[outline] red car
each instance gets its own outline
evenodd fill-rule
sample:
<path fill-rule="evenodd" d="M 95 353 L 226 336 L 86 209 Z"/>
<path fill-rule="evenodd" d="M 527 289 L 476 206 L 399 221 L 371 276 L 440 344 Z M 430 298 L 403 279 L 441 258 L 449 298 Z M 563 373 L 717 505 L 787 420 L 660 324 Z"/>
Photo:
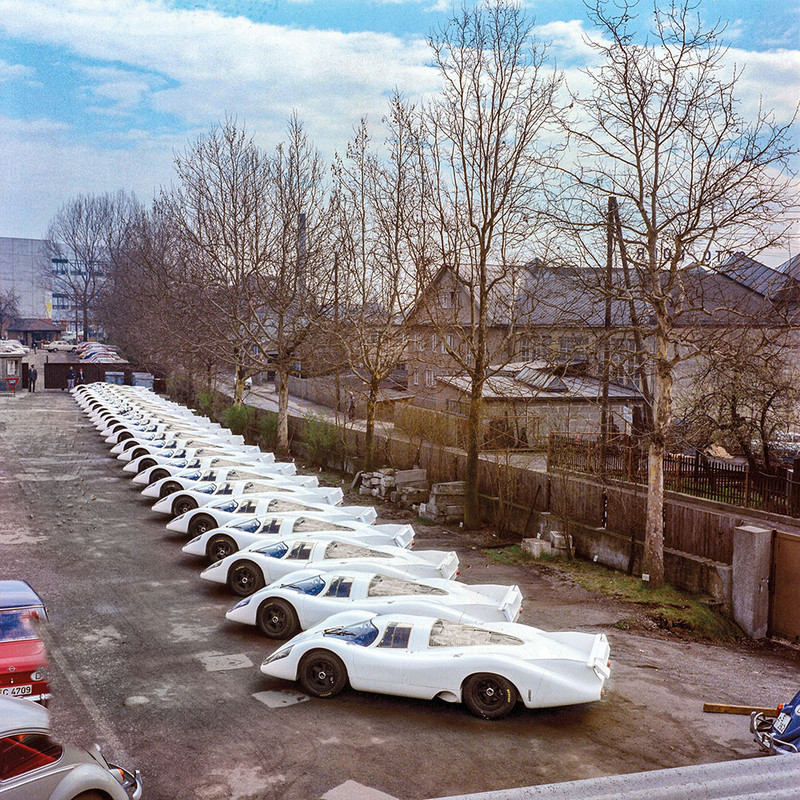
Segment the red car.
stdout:
<path fill-rule="evenodd" d="M 27 582 L 18 580 L 0 580 L 0 695 L 24 698 L 47 705 L 51 695 L 46 673 L 47 663 L 45 645 L 40 636 L 39 624 L 48 618 L 44 603 Z"/>

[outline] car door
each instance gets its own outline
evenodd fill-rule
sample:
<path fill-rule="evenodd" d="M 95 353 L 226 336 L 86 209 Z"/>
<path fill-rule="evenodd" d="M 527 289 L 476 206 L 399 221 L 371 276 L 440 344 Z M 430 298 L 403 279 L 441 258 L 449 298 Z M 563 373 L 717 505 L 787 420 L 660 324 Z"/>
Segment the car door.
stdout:
<path fill-rule="evenodd" d="M 413 630 L 412 623 L 401 621 L 389 621 L 383 626 L 374 642 L 366 648 L 354 644 L 350 680 L 353 688 L 406 696 L 408 692 L 408 670 L 410 658 L 409 644 Z"/>

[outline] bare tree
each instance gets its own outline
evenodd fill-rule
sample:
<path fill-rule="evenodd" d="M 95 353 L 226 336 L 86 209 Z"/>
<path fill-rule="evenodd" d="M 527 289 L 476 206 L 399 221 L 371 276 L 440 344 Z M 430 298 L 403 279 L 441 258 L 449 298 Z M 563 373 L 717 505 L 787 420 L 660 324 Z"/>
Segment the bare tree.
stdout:
<path fill-rule="evenodd" d="M 99 297 L 109 270 L 114 247 L 118 247 L 125 230 L 126 221 L 135 205 L 135 199 L 121 191 L 114 194 L 94 195 L 81 195 L 67 202 L 54 217 L 49 226 L 47 236 L 47 248 L 53 264 L 57 265 L 53 270 L 52 283 L 53 291 L 67 297 L 81 326 L 84 340 L 88 339 L 94 306 Z"/>
<path fill-rule="evenodd" d="M 517 282 L 536 244 L 538 194 L 544 179 L 542 142 L 553 117 L 554 96 L 560 80 L 544 67 L 545 48 L 531 36 L 532 22 L 515 4 L 494 0 L 463 11 L 446 26 L 431 35 L 429 42 L 444 85 L 441 93 L 424 111 L 423 121 L 428 151 L 429 215 L 436 223 L 440 238 L 436 259 L 454 284 L 439 286 L 432 273 L 427 276 L 436 288 L 425 295 L 425 311 L 429 324 L 440 331 L 441 346 L 455 368 L 468 377 L 469 391 L 465 447 L 467 451 L 465 525 L 473 529 L 480 525 L 477 485 L 483 390 L 495 356 L 509 351 L 505 341 L 493 350 L 488 335 L 493 316 L 507 315 L 506 332 L 513 337 L 514 320 L 519 314 Z M 442 297 L 458 298 L 462 294 L 467 300 L 458 308 L 448 301 L 443 309 L 436 301 Z"/>
<path fill-rule="evenodd" d="M 186 301 L 183 306 L 189 319 L 203 323 L 204 334 L 199 344 L 208 351 L 209 358 L 227 364 L 234 372 L 234 403 L 241 404 L 245 378 L 255 369 L 251 356 L 255 340 L 253 333 L 261 300 L 258 293 L 260 276 L 266 271 L 273 224 L 268 204 L 271 177 L 269 160 L 234 119 L 230 118 L 188 147 L 184 153 L 176 156 L 175 163 L 179 183 L 174 192 L 164 195 L 164 203 L 179 235 L 177 260 L 183 268 L 181 287 Z"/>
<path fill-rule="evenodd" d="M 727 69 L 720 27 L 704 29 L 694 14 L 694 0 L 680 0 L 667 6 L 655 3 L 645 39 L 636 29 L 636 2 L 593 2 L 591 16 L 603 36 L 589 42 L 601 65 L 588 73 L 590 91 L 572 97 L 573 115 L 563 121 L 574 146 L 568 184 L 563 222 L 588 245 L 581 253 L 588 259 L 599 242 L 587 234 L 605 223 L 607 196 L 619 198 L 618 236 L 622 243 L 622 273 L 613 280 L 604 280 L 602 270 L 576 270 L 584 281 L 597 279 L 596 290 L 630 307 L 627 323 L 637 336 L 637 358 L 646 359 L 651 382 L 651 425 L 648 434 L 648 503 L 642 571 L 656 587 L 663 584 L 663 456 L 673 414 L 673 388 L 676 365 L 699 352 L 692 333 L 701 324 L 744 324 L 752 308 L 733 308 L 708 278 L 723 269 L 714 257 L 717 251 L 741 250 L 752 254 L 779 241 L 785 229 L 778 223 L 792 203 L 787 169 L 794 152 L 789 124 L 777 124 L 771 115 L 760 110 L 752 120 L 744 119 L 735 94 L 740 71 Z"/>
<path fill-rule="evenodd" d="M 334 167 L 334 210 L 336 214 L 336 301 L 332 332 L 341 344 L 352 372 L 362 384 L 366 399 L 365 470 L 373 469 L 375 420 L 380 388 L 407 358 L 406 330 L 401 323 L 417 298 L 416 261 L 419 243 L 413 217 L 419 206 L 417 173 L 419 140 L 414 121 L 414 109 L 396 95 L 391 102 L 389 114 L 384 121 L 388 128 L 388 158 L 382 159 L 372 151 L 366 120 L 362 121 L 347 149 L 345 158 L 337 158 Z"/>
<path fill-rule="evenodd" d="M 13 288 L 0 292 L 0 339 L 4 335 L 6 330 L 10 323 L 18 317 L 19 313 L 19 298 Z"/>

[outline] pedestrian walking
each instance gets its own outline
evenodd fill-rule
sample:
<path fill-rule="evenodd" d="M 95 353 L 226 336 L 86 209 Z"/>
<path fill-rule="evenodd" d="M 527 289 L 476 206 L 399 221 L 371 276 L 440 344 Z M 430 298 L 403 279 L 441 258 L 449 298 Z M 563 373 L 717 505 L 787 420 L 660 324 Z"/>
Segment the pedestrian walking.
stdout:
<path fill-rule="evenodd" d="M 76 380 L 74 385 L 85 385 L 85 378 L 83 369 L 79 368 Z"/>
<path fill-rule="evenodd" d="M 29 392 L 35 392 L 35 387 L 36 381 L 38 377 L 38 373 L 34 365 L 29 371 L 28 374 L 28 384 Z"/>
<path fill-rule="evenodd" d="M 70 390 L 74 389 L 76 378 L 74 368 L 70 366 L 67 372 L 67 389 Z"/>
<path fill-rule="evenodd" d="M 355 417 L 355 400 L 354 395 L 352 391 L 350 391 L 348 396 L 347 405 L 346 411 L 348 420 L 353 421 Z"/>

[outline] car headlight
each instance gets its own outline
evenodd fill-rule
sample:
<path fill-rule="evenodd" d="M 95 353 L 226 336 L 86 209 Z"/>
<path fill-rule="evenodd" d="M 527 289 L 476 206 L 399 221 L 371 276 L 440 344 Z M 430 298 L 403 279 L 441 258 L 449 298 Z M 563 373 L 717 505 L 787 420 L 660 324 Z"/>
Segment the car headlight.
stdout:
<path fill-rule="evenodd" d="M 251 602 L 252 597 L 246 597 L 240 601 L 234 606 L 232 610 L 234 610 L 238 609 L 247 605 Z"/>
<path fill-rule="evenodd" d="M 293 648 L 293 645 L 281 649 L 275 652 L 268 657 L 264 660 L 263 665 L 266 665 L 282 659 L 288 656 L 291 652 Z"/>

